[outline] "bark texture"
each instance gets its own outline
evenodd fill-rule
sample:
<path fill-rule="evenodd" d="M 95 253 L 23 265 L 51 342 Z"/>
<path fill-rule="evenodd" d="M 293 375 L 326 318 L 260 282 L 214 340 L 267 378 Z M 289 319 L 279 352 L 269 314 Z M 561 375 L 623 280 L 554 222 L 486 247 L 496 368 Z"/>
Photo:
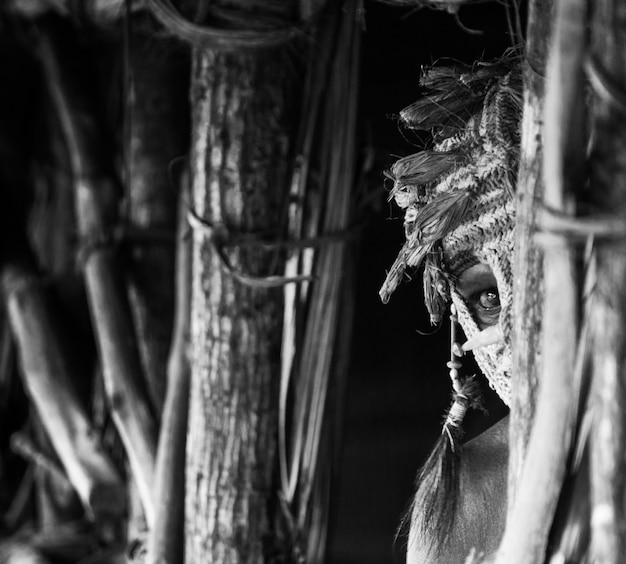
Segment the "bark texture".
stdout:
<path fill-rule="evenodd" d="M 514 334 L 512 387 L 513 391 L 511 407 L 509 473 L 509 508 L 512 507 L 518 482 L 520 478 L 536 402 L 538 380 L 542 309 L 542 291 L 541 284 L 543 273 L 541 252 L 533 238 L 537 222 L 536 201 L 543 197 L 542 152 L 543 105 L 545 84 L 545 71 L 551 27 L 552 0 L 537 0 L 530 2 L 526 61 L 524 71 L 524 110 L 523 115 L 516 226 L 516 243 L 514 267 Z"/>
<path fill-rule="evenodd" d="M 595 415 L 591 441 L 592 560 L 608 564 L 620 562 L 626 553 L 626 287 L 626 246 L 622 239 L 598 242 L 597 251 L 597 277 L 591 321 L 593 336 L 593 407 Z M 591 196 L 598 213 L 623 219 L 626 214 L 626 136 L 624 102 L 624 92 L 626 88 L 626 5 L 612 0 L 604 0 L 592 3 L 591 30 L 591 60 L 597 74 L 608 89 L 596 88 L 592 106 L 592 118 L 595 128 L 594 137 L 595 141 L 590 159 L 593 189 Z"/>
<path fill-rule="evenodd" d="M 281 49 L 242 54 L 195 50 L 192 63 L 192 185 L 194 211 L 207 222 L 207 229 L 195 228 L 194 235 L 191 334 L 191 396 L 187 456 L 186 527 L 186 562 L 257 563 L 273 561 L 275 547 L 268 542 L 270 496 L 274 465 L 282 312 L 282 291 L 242 285 L 227 269 L 218 252 L 220 247 L 238 273 L 260 276 L 281 273 L 272 269 L 275 257 L 252 244 L 225 245 L 236 236 L 277 232 L 279 204 L 286 194 L 286 170 L 289 144 L 287 94 L 295 73 Z"/>

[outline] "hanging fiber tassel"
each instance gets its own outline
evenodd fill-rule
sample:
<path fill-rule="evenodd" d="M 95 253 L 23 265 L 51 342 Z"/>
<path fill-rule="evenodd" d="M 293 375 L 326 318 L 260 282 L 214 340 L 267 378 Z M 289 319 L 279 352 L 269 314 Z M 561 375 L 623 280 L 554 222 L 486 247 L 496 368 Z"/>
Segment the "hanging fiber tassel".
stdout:
<path fill-rule="evenodd" d="M 441 267 L 442 257 L 442 251 L 440 246 L 429 253 L 424 261 L 423 287 L 425 304 L 429 313 L 431 325 L 439 325 L 442 319 L 449 296 L 449 290 L 447 281 Z"/>
<path fill-rule="evenodd" d="M 461 350 L 456 338 L 457 316 L 455 306 L 451 305 L 451 356 L 448 364 L 453 390 L 453 401 L 444 421 L 441 434 L 427 460 L 418 473 L 416 480 L 416 491 L 410 508 L 401 525 L 401 530 L 405 531 L 410 527 L 414 537 L 425 543 L 429 543 L 428 549 L 431 553 L 438 546 L 442 546 L 452 531 L 459 497 L 459 477 L 461 442 L 463 435 L 462 422 L 468 409 L 482 406 L 479 385 L 473 377 L 461 379 L 459 375 Z"/>

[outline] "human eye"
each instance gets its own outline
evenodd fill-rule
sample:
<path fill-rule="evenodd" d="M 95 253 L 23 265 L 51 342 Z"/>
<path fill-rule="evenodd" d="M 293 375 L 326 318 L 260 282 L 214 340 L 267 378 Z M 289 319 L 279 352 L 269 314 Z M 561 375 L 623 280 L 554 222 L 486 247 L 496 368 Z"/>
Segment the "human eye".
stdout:
<path fill-rule="evenodd" d="M 459 275 L 457 283 L 457 289 L 463 297 L 473 317 L 480 329 L 494 325 L 498 322 L 501 308 L 500 299 L 495 277 L 488 265 L 480 263 L 467 269 Z"/>
<path fill-rule="evenodd" d="M 469 299 L 468 302 L 477 323 L 481 329 L 496 324 L 499 318 L 501 308 L 499 294 L 496 287 L 490 287 L 472 294 Z"/>
<path fill-rule="evenodd" d="M 500 309 L 500 301 L 498 292 L 497 288 L 493 287 L 479 293 L 476 299 L 477 307 L 483 310 L 488 311 L 492 311 L 496 308 Z"/>

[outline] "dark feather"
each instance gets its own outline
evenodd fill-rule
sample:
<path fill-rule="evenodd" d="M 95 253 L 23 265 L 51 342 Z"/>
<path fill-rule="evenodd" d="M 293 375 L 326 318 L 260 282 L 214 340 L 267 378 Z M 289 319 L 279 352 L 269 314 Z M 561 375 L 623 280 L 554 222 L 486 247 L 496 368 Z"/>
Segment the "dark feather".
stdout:
<path fill-rule="evenodd" d="M 465 161 L 465 154 L 458 152 L 423 151 L 418 153 L 410 155 L 400 159 L 391 167 L 390 176 L 394 181 L 400 184 L 429 184 L 436 181 L 443 175 L 447 173 L 454 167 Z M 395 188 L 391 193 L 390 198 L 394 196 Z"/>
<path fill-rule="evenodd" d="M 419 240 L 425 243 L 430 242 L 435 242 L 442 239 L 460 225 L 466 216 L 471 202 L 471 190 L 456 190 L 455 191 L 443 193 L 424 206 L 417 214 L 412 224 L 412 230 L 417 232 Z"/>
<path fill-rule="evenodd" d="M 463 128 L 472 116 L 482 106 L 480 96 L 474 96 L 470 93 L 463 96 L 454 97 L 437 94 L 430 94 L 418 100 L 400 112 L 401 121 L 407 128 L 417 130 L 430 130 L 434 128 L 442 129 L 438 133 L 437 138 L 446 137 Z"/>
<path fill-rule="evenodd" d="M 400 115 L 402 123 L 408 128 L 422 130 L 436 130 L 436 137 L 446 137 L 452 134 L 450 130 L 461 129 L 467 124 L 468 120 L 482 108 L 485 94 L 490 87 L 518 63 L 518 59 L 508 54 L 494 63 L 473 66 L 459 65 L 452 67 L 434 67 L 425 72 L 421 81 L 425 96 L 404 109 Z"/>
<path fill-rule="evenodd" d="M 426 246 L 410 246 L 409 242 L 405 242 L 398 256 L 391 267 L 379 292 L 382 303 L 387 303 L 390 297 L 402 280 L 408 267 L 418 267 L 430 249 L 430 245 Z"/>
<path fill-rule="evenodd" d="M 436 243 L 461 224 L 470 204 L 471 192 L 463 189 L 449 193 L 445 193 L 422 208 L 418 213 L 414 221 L 406 224 L 407 240 L 387 275 L 379 294 L 383 303 L 387 303 L 390 296 L 400 283 L 408 267 L 418 268 Z"/>

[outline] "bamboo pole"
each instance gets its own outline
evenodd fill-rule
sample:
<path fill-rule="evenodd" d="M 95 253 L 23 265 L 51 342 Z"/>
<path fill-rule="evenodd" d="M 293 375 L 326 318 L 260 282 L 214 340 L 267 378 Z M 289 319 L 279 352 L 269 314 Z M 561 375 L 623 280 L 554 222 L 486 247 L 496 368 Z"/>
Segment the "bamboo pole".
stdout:
<path fill-rule="evenodd" d="M 624 355 L 626 347 L 626 246 L 622 237 L 598 241 L 596 252 L 597 277 L 594 295 L 594 307 L 591 313 L 593 363 L 592 406 L 594 417 L 590 440 L 591 478 L 591 561 L 607 564 L 622 562 L 626 553 L 626 457 L 626 367 Z M 591 82 L 594 88 L 592 111 L 594 138 L 590 159 L 591 200 L 597 215 L 624 220 L 626 216 L 626 61 L 626 14 L 623 3 L 610 0 L 600 0 L 589 4 L 591 15 L 590 55 L 588 59 Z"/>
<path fill-rule="evenodd" d="M 188 420 L 190 371 L 189 360 L 190 331 L 191 259 L 191 240 L 188 236 L 186 219 L 187 205 L 187 197 L 179 198 L 179 214 L 177 239 L 175 320 L 172 345 L 167 367 L 168 383 L 159 441 L 155 482 L 155 524 L 150 532 L 146 564 L 175 564 L 184 562 L 184 529 L 185 463 L 186 439 Z M 184 185 L 188 184 L 188 175 L 185 175 Z M 187 190 L 181 190 L 181 194 L 187 195 Z"/>
<path fill-rule="evenodd" d="M 141 368 L 131 318 L 122 280 L 116 262 L 116 255 L 111 239 L 116 219 L 117 203 L 114 182 L 107 168 L 103 163 L 98 130 L 87 99 L 67 71 L 60 66 L 56 43 L 45 31 L 39 37 L 39 53 L 53 104 L 60 122 L 68 150 L 73 179 L 78 228 L 82 244 L 82 265 L 90 311 L 103 372 L 106 393 L 112 417 L 125 448 L 142 501 L 148 524 L 153 523 L 153 477 L 157 435 L 156 425 L 147 400 L 140 388 Z"/>
<path fill-rule="evenodd" d="M 42 286 L 34 275 L 16 266 L 6 266 L 2 272 L 2 286 L 12 329 L 16 341 L 25 387 L 38 412 L 48 436 L 72 484 L 89 514 L 97 519 L 106 518 L 119 518 L 125 510 L 125 496 L 123 484 L 98 441 L 97 436 L 71 384 L 70 367 L 59 337 L 58 320 L 54 319 L 46 300 Z"/>

